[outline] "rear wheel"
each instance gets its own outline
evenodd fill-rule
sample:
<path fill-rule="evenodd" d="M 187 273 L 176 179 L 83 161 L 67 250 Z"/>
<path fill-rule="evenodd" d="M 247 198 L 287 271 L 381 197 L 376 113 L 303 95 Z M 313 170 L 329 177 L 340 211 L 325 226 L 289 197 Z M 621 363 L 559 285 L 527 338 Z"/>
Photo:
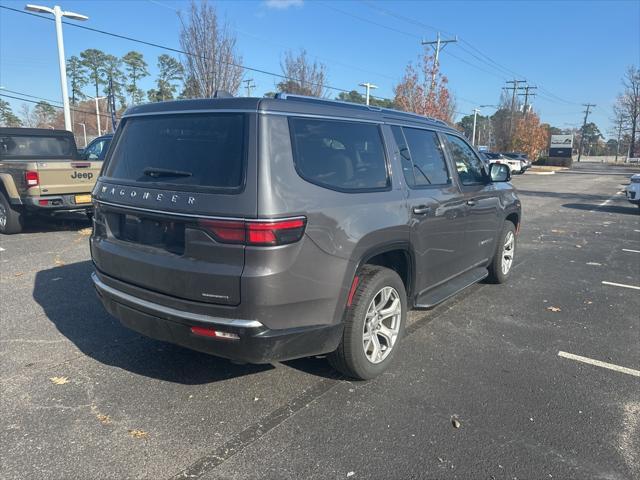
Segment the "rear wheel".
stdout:
<path fill-rule="evenodd" d="M 497 249 L 493 259 L 489 267 L 489 273 L 488 280 L 492 283 L 505 283 L 510 275 L 513 264 L 516 246 L 516 233 L 515 225 L 509 221 L 505 221 L 504 227 L 500 236 Z"/>
<path fill-rule="evenodd" d="M 4 192 L 0 192 L 0 233 L 5 234 L 13 234 L 21 232 L 23 227 L 23 216 L 22 212 L 11 205 L 3 193 Z"/>
<path fill-rule="evenodd" d="M 388 367 L 396 354 L 406 321 L 407 304 L 406 293 L 403 282 L 395 271 L 387 268 L 367 265 L 358 272 L 359 282 L 351 304 L 345 312 L 345 326 L 342 340 L 337 350 L 328 356 L 332 366 L 346 375 L 358 379 L 371 379 L 383 373 Z"/>

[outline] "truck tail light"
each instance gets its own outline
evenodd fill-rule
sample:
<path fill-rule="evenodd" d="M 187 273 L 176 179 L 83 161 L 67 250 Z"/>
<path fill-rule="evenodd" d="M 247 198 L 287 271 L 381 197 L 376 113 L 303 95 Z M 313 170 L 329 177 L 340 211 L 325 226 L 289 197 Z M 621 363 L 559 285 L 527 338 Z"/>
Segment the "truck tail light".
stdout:
<path fill-rule="evenodd" d="M 283 245 L 298 242 L 302 237 L 306 224 L 306 218 L 295 218 L 297 219 L 248 221 L 228 220 L 214 220 L 202 219 L 198 221 L 198 225 L 211 233 L 218 242 L 241 244 L 256 246 L 270 246 Z"/>
<path fill-rule="evenodd" d="M 217 330 L 211 328 L 196 326 L 192 326 L 190 329 L 193 334 L 200 336 L 210 337 L 231 340 L 239 340 L 240 337 L 234 333 Z"/>
<path fill-rule="evenodd" d="M 39 184 L 39 176 L 37 171 L 26 171 L 25 173 L 25 177 L 26 183 L 28 188 L 32 187 L 40 185 Z"/>

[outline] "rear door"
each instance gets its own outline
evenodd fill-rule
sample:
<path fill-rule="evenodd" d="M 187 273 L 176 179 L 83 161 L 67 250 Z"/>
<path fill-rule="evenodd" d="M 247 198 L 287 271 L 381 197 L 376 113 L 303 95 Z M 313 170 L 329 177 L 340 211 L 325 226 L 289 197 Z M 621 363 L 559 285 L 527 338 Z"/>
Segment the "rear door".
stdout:
<path fill-rule="evenodd" d="M 489 260 L 493 255 L 500 220 L 499 197 L 487 174 L 483 163 L 470 145 L 458 135 L 444 134 L 448 154 L 456 168 L 459 180 L 464 196 L 464 201 L 468 209 L 464 245 L 465 243 L 465 261 L 469 267 L 476 266 Z"/>
<path fill-rule="evenodd" d="M 244 231 L 245 219 L 255 218 L 257 213 L 255 151 L 255 115 L 242 113 L 192 113 L 153 115 L 125 118 L 110 150 L 104 172 L 94 192 L 97 203 L 92 252 L 98 270 L 110 276 L 150 290 L 185 299 L 235 306 L 240 303 L 240 281 L 245 262 Z"/>
<path fill-rule="evenodd" d="M 437 134 L 433 131 L 413 128 L 393 126 L 392 130 L 400 152 L 404 176 L 408 186 L 408 206 L 411 219 L 411 235 L 416 257 L 416 289 L 419 294 L 459 274 L 465 267 L 462 255 L 465 237 L 465 214 L 466 208 L 463 196 L 454 182 L 447 167 L 442 144 Z"/>

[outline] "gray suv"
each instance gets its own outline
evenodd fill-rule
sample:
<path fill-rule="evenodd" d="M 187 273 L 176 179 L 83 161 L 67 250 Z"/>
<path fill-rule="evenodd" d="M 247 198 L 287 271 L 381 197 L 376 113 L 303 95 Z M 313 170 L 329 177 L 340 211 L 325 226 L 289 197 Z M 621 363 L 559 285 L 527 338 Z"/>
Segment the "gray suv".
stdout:
<path fill-rule="evenodd" d="M 95 269 L 92 279 L 105 308 L 126 326 L 148 336 L 240 362 L 263 363 L 326 354 L 335 368 L 354 378 L 369 379 L 385 371 L 401 345 L 408 309 L 431 307 L 483 278 L 500 283 L 509 278 L 522 211 L 505 165 L 486 166 L 461 134 L 440 121 L 393 110 L 282 94 L 274 98 L 222 98 L 158 103 L 131 107 L 122 118 L 93 194 L 95 211 L 91 248 Z"/>

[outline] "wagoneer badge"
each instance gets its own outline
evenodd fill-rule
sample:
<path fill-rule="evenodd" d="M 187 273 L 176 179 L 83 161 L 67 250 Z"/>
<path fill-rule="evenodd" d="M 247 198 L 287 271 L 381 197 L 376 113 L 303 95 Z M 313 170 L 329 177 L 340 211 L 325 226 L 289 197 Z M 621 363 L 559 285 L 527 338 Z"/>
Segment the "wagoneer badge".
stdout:
<path fill-rule="evenodd" d="M 185 204 L 190 206 L 195 204 L 195 197 L 185 195 L 158 193 L 151 193 L 147 191 L 132 189 L 126 189 L 122 187 L 115 187 L 101 186 L 101 193 L 109 195 L 113 197 L 126 197 L 135 198 L 139 197 L 143 200 L 147 200 L 159 202 L 168 202 L 176 204 Z"/>

